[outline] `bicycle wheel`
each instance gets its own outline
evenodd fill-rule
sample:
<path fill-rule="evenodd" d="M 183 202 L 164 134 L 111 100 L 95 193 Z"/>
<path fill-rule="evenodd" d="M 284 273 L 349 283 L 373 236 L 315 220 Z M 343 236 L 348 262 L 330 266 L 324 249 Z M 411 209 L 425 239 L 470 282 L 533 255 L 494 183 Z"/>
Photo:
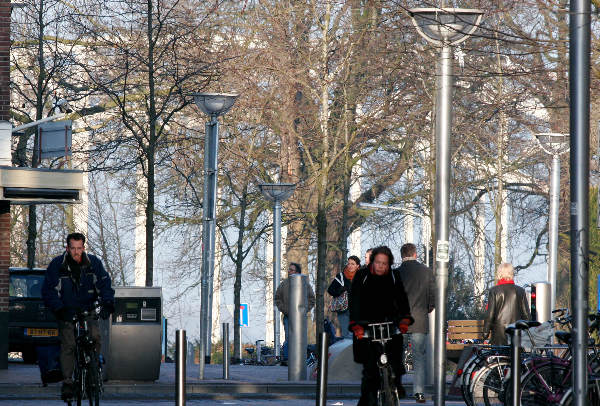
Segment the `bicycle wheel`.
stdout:
<path fill-rule="evenodd" d="M 391 377 L 391 366 L 387 365 L 381 368 L 382 388 L 378 393 L 378 402 L 379 406 L 396 406 L 400 403 L 394 401 L 393 391 L 391 386 L 389 386 L 393 384 Z"/>
<path fill-rule="evenodd" d="M 78 377 L 75 383 L 76 398 L 76 402 L 77 406 L 81 406 L 82 404 L 83 396 L 85 392 L 86 371 L 85 368 L 80 368 L 77 375 Z"/>
<path fill-rule="evenodd" d="M 502 382 L 510 367 L 510 363 L 504 360 L 500 360 L 489 364 L 476 373 L 471 383 L 469 391 L 471 396 L 473 406 L 494 405 L 498 405 L 503 404 L 503 393 Z"/>
<path fill-rule="evenodd" d="M 90 360 L 87 366 L 86 383 L 86 394 L 89 402 L 89 406 L 99 406 L 99 401 L 101 385 L 101 380 L 99 368 L 99 362 L 98 357 L 95 351 L 90 353 Z"/>
<path fill-rule="evenodd" d="M 473 402 L 472 397 L 470 391 L 470 385 L 472 380 L 479 370 L 485 366 L 485 359 L 475 354 L 471 359 L 466 362 L 461 376 L 461 393 L 464 400 L 467 406 L 473 406 Z"/>
<path fill-rule="evenodd" d="M 550 363 L 539 367 L 534 365 L 531 370 L 526 373 L 522 380 L 520 397 L 522 406 L 546 405 L 559 405 L 561 399 L 571 386 L 571 371 L 568 366 L 560 364 Z"/>

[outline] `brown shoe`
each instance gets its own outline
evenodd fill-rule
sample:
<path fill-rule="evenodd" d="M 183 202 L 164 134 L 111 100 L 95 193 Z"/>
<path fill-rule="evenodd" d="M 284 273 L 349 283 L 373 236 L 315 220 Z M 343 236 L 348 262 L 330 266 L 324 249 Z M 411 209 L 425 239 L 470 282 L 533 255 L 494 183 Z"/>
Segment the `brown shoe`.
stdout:
<path fill-rule="evenodd" d="M 414 395 L 417 403 L 425 403 L 426 401 L 425 397 L 423 393 L 417 393 Z"/>

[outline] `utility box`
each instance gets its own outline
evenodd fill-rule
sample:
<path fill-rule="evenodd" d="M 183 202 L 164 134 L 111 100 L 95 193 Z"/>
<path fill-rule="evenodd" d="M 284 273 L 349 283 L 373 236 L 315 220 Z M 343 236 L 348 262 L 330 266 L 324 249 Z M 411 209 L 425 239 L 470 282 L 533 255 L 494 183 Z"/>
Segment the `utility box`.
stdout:
<path fill-rule="evenodd" d="M 536 320 L 542 323 L 551 320 L 552 316 L 551 301 L 551 284 L 548 282 L 536 282 L 531 284 L 531 299 L 530 303 L 531 315 L 532 320 Z"/>
<path fill-rule="evenodd" d="M 108 380 L 155 381 L 159 379 L 162 350 L 162 291 L 160 287 L 115 287 L 115 311 L 111 317 L 108 335 L 108 354 L 106 368 Z"/>

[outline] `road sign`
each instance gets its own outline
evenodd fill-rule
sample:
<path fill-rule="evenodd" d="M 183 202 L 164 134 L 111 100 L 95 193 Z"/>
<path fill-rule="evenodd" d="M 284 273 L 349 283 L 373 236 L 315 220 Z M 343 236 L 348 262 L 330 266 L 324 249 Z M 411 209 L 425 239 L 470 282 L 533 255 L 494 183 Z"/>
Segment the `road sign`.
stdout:
<path fill-rule="evenodd" d="M 240 326 L 247 327 L 249 326 L 248 304 L 240 304 Z"/>
<path fill-rule="evenodd" d="M 41 124 L 38 126 L 39 148 L 38 152 L 41 158 L 48 158 L 68 156 L 71 156 L 72 120 L 63 120 L 65 121 L 50 122 Z"/>

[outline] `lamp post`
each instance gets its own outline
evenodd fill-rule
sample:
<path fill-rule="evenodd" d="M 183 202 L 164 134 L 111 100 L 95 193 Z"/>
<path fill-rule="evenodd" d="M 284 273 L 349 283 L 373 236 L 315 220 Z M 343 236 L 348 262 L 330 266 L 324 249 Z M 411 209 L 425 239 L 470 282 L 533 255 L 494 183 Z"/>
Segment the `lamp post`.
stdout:
<path fill-rule="evenodd" d="M 558 248 L 558 228 L 559 206 L 560 178 L 560 155 L 569 151 L 569 139 L 568 135 L 557 133 L 541 133 L 536 135 L 536 138 L 543 151 L 552 156 L 552 163 L 549 193 L 550 197 L 549 230 L 549 255 L 547 275 L 547 279 L 550 284 L 551 294 L 551 309 L 555 309 L 557 264 Z"/>
<path fill-rule="evenodd" d="M 450 179 L 450 145 L 452 104 L 452 80 L 453 76 L 452 61 L 452 47 L 467 39 L 477 28 L 484 12 L 476 9 L 442 8 L 415 8 L 408 11 L 418 33 L 429 42 L 441 47 L 438 63 L 437 73 L 435 122 L 436 150 L 435 218 L 436 258 L 436 296 L 434 372 L 434 383 L 435 389 L 434 402 L 436 406 L 445 405 L 445 329 L 449 251 L 449 231 L 448 218 Z"/>
<path fill-rule="evenodd" d="M 280 316 L 279 311 L 275 303 L 275 293 L 280 282 L 281 266 L 281 203 L 289 198 L 293 193 L 295 189 L 295 184 L 289 183 L 278 183 L 274 184 L 262 183 L 259 186 L 260 191 L 266 199 L 274 203 L 273 220 L 273 312 L 274 334 L 274 345 L 276 358 L 280 356 Z"/>
<path fill-rule="evenodd" d="M 202 249 L 201 288 L 200 329 L 199 378 L 204 380 L 204 368 L 206 362 L 210 363 L 211 326 L 212 306 L 212 284 L 214 269 L 215 230 L 216 192 L 217 180 L 218 130 L 218 117 L 228 112 L 235 102 L 238 94 L 192 93 L 195 103 L 202 112 L 210 116 L 210 120 L 205 124 L 204 169 L 203 204 Z"/>
<path fill-rule="evenodd" d="M 425 247 L 425 263 L 428 267 L 430 264 L 429 254 L 430 248 L 430 241 L 431 235 L 429 219 L 428 217 L 415 211 L 398 206 L 389 206 L 369 203 L 361 202 L 357 204 L 359 208 L 371 209 L 392 210 L 404 212 L 413 216 L 420 218 L 422 223 L 422 234 Z"/>

